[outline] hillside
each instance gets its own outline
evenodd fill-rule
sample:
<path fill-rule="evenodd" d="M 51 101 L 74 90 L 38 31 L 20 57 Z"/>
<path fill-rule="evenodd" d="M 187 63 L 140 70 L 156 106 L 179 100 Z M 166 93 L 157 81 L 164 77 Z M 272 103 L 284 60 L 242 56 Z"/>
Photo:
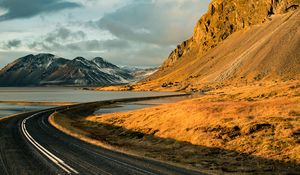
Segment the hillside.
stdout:
<path fill-rule="evenodd" d="M 209 174 L 299 174 L 300 168 L 300 158 L 299 154 L 300 146 L 300 50 L 300 19 L 299 0 L 283 0 L 279 1 L 255 0 L 213 0 L 209 7 L 209 11 L 197 22 L 192 38 L 184 42 L 175 49 L 157 72 L 137 84 L 122 86 L 113 86 L 97 89 L 102 90 L 147 90 L 199 92 L 180 102 L 131 111 L 106 114 L 96 114 L 74 117 L 75 113 L 67 113 L 57 114 L 53 120 L 58 128 L 81 139 L 97 145 L 108 145 L 115 149 L 125 151 L 142 156 L 162 160 L 207 172 Z"/>
<path fill-rule="evenodd" d="M 36 55 L 28 55 L 24 57 L 20 58 L 9 64 L 7 66 L 0 70 L 0 86 L 30 86 L 53 85 L 77 85 L 81 86 L 86 85 L 102 85 L 123 84 L 132 81 L 133 77 L 130 73 L 106 61 L 99 57 L 97 57 L 91 60 L 88 60 L 82 57 L 77 57 L 72 60 L 65 59 L 51 54 L 40 54 Z"/>
<path fill-rule="evenodd" d="M 300 34 L 299 30 L 300 22 L 299 0 L 265 1 L 257 0 L 245 1 L 247 0 L 237 1 L 213 0 L 209 7 L 208 11 L 197 23 L 192 37 L 178 46 L 170 55 L 157 72 L 152 75 L 145 80 L 131 87 L 131 89 L 142 90 L 184 90 L 188 91 L 200 89 L 207 86 L 237 83 L 239 84 L 256 83 L 263 81 L 284 81 L 294 79 L 299 79 L 300 67 Z"/>

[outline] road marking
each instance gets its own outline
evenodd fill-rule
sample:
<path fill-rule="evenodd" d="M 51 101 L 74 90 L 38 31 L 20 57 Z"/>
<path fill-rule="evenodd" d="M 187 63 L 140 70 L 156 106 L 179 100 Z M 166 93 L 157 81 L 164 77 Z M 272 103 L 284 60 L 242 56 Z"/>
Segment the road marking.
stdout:
<path fill-rule="evenodd" d="M 43 154 L 50 160 L 55 164 L 58 166 L 68 174 L 73 174 L 71 173 L 79 174 L 79 172 L 74 169 L 70 166 L 66 164 L 63 160 L 60 159 L 49 151 L 42 146 L 34 139 L 32 137 L 28 132 L 26 128 L 26 121 L 42 113 L 46 112 L 48 111 L 43 111 L 30 116 L 24 119 L 21 123 L 21 129 L 23 133 L 29 142 Z"/>
<path fill-rule="evenodd" d="M 104 174 L 108 175 L 112 175 L 112 174 L 101 169 L 97 166 L 93 165 L 90 163 L 86 161 L 83 161 L 83 159 L 80 163 L 80 160 L 77 160 L 73 158 L 68 157 L 69 160 L 75 162 L 77 162 L 77 166 L 79 166 L 83 168 L 83 169 L 87 169 L 86 168 L 83 164 L 87 164 L 88 166 L 92 167 L 97 170 L 97 171 L 101 171 L 101 175 L 105 175 Z M 51 128 L 49 127 L 50 126 L 45 123 L 46 118 L 44 119 L 41 120 L 41 121 L 43 125 L 40 125 L 41 129 L 45 131 L 43 132 L 50 132 L 46 130 Z M 57 135 L 51 135 L 57 139 L 59 139 Z M 93 169 L 91 172 L 95 174 L 96 174 Z M 67 144 L 72 145 L 72 144 L 68 142 L 68 144 L 66 141 Z M 100 174 L 99 172 L 97 173 Z"/>

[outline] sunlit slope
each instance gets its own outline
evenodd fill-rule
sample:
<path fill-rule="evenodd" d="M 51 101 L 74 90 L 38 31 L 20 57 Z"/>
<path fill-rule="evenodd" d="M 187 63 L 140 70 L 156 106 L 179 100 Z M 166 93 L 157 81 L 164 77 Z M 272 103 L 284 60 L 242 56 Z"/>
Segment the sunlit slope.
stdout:
<path fill-rule="evenodd" d="M 282 1 L 278 4 L 274 4 L 264 5 L 263 0 L 256 4 L 254 0 L 245 2 L 240 5 L 233 1 L 227 2 L 217 1 L 213 1 L 208 12 L 198 22 L 193 37 L 180 45 L 171 53 L 169 57 L 157 72 L 144 81 L 136 85 L 134 89 L 179 90 L 190 90 L 193 88 L 200 88 L 209 83 L 244 83 L 255 82 L 263 80 L 282 80 L 299 79 L 300 67 L 300 31 L 299 26 L 300 22 L 299 1 Z M 220 2 L 226 3 L 220 8 Z M 241 12 L 244 8 L 245 12 Z M 213 4 L 219 4 L 219 6 Z"/>

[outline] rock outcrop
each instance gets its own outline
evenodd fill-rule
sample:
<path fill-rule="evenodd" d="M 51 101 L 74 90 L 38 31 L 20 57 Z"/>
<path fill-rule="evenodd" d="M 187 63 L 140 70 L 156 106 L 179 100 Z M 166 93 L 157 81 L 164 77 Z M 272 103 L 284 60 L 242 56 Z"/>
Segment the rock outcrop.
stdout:
<path fill-rule="evenodd" d="M 181 44 L 172 52 L 168 58 L 161 67 L 164 68 L 172 66 L 175 62 L 181 58 L 192 49 L 197 49 L 199 54 L 203 54 L 212 48 L 216 47 L 220 42 L 224 40 L 233 33 L 253 25 L 261 24 L 269 20 L 272 15 L 281 14 L 294 10 L 298 8 L 300 4 L 300 0 L 234 0 L 230 1 L 224 0 L 213 0 L 209 7 L 208 12 L 198 21 L 194 30 L 194 34 L 190 39 L 185 41 Z"/>
<path fill-rule="evenodd" d="M 213 0 L 207 13 L 203 15 L 197 23 L 192 37 L 182 43 L 170 54 L 168 59 L 164 62 L 158 71 L 143 81 L 136 85 L 136 89 L 160 90 L 164 89 L 175 90 L 182 90 L 186 89 L 197 88 L 206 84 L 229 82 L 235 81 L 235 83 L 265 80 L 282 80 L 297 79 L 300 72 L 300 35 L 299 31 L 300 21 L 300 9 L 299 11 L 300 0 Z"/>

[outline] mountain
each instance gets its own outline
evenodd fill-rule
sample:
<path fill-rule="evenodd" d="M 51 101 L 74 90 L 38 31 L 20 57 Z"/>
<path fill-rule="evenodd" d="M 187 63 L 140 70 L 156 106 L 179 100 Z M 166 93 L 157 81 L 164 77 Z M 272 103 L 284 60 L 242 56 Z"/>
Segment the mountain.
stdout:
<path fill-rule="evenodd" d="M 169 56 L 157 72 L 152 75 L 145 80 L 133 86 L 134 89 L 153 90 L 183 90 L 200 89 L 207 85 L 220 85 L 236 83 L 256 83 L 262 81 L 285 81 L 293 79 L 299 79 L 300 71 L 300 34 L 299 30 L 300 22 L 300 9 L 299 11 L 300 0 L 234 0 L 230 1 L 224 0 L 213 0 L 209 6 L 208 12 L 202 16 L 197 23 L 192 37 L 179 45 Z"/>
<path fill-rule="evenodd" d="M 20 58 L 9 64 L 3 68 L 0 72 L 0 86 L 30 86 L 53 85 L 74 85 L 78 86 L 93 85 L 100 85 L 125 84 L 133 81 L 133 77 L 130 72 L 122 69 L 117 66 L 110 63 L 106 61 L 101 57 L 97 57 L 91 60 L 88 60 L 82 57 L 77 57 L 72 60 L 65 59 L 51 54 L 39 54 L 35 55 L 29 55 Z"/>
<path fill-rule="evenodd" d="M 158 67 L 139 67 L 125 66 L 121 66 L 120 68 L 127 71 L 128 72 L 134 77 L 134 81 L 131 83 L 135 83 L 144 79 L 155 73 L 158 69 Z"/>
<path fill-rule="evenodd" d="M 136 69 L 136 70 L 132 72 L 132 74 L 135 78 L 136 81 L 144 80 L 146 78 L 150 76 L 155 73 L 158 69 L 159 68 L 146 68 L 144 69 Z"/>

